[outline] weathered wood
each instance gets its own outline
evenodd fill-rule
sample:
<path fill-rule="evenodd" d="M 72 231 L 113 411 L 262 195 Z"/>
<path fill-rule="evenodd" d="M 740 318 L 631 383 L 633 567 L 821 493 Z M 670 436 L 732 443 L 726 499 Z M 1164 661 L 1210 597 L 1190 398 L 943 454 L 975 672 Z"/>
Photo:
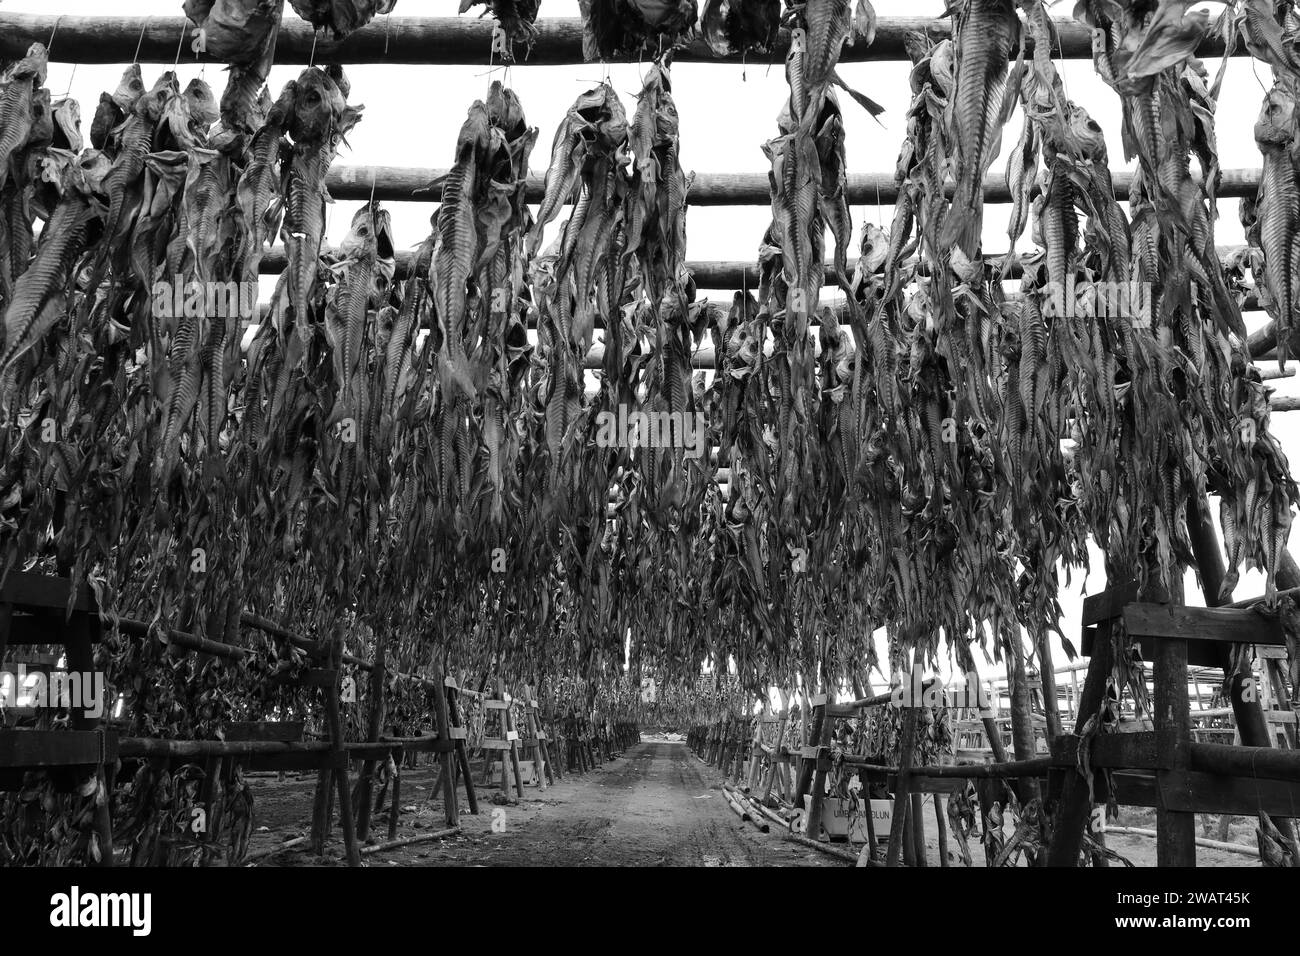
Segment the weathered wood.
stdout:
<path fill-rule="evenodd" d="M 1004 644 L 1004 652 L 1007 656 L 1006 665 L 1011 713 L 1012 733 L 1014 754 L 1018 761 L 1031 759 L 1036 754 L 1036 748 L 1030 696 L 1019 628 Z M 1024 777 L 1019 780 L 1017 794 L 1022 805 L 1039 796 L 1037 781 L 1034 777 Z"/>
<path fill-rule="evenodd" d="M 1083 830 L 1090 813 L 1087 783 L 1078 772 L 1069 772 L 1065 777 L 1061 796 L 1057 804 L 1052 837 L 1048 852 L 1048 865 L 1058 867 L 1077 867 L 1082 846 Z M 1097 610 L 1107 592 L 1094 596 L 1093 612 L 1098 631 L 1082 693 L 1078 701 L 1075 733 L 1080 734 L 1087 722 L 1098 712 L 1104 694 L 1106 677 L 1111 668 L 1113 653 L 1111 646 L 1111 619 L 1116 615 L 1109 606 Z M 1085 598 L 1084 622 L 1090 624 L 1088 602 Z"/>
<path fill-rule="evenodd" d="M 441 830 L 401 839 L 395 839 L 384 843 L 362 848 L 361 853 L 365 855 L 369 855 L 403 847 L 432 841 L 458 835 L 461 831 L 459 825 Z"/>
<path fill-rule="evenodd" d="M 1109 587 L 1094 595 L 1084 596 L 1080 625 L 1087 628 L 1120 616 L 1125 606 L 1139 600 L 1139 590 L 1137 582 L 1131 581 Z M 1160 598 L 1154 597 L 1150 599 L 1158 602 Z"/>
<path fill-rule="evenodd" d="M 1031 778 L 1045 775 L 1053 765 L 1053 756 L 1045 756 L 1002 763 L 967 765 L 937 765 L 912 767 L 910 774 L 914 777 L 936 779 L 980 779 Z"/>
<path fill-rule="evenodd" d="M 824 703 L 819 708 L 822 714 L 818 732 L 811 793 L 808 803 L 808 818 L 807 835 L 813 839 L 820 839 L 822 816 L 825 797 L 826 780 L 828 771 L 827 762 L 820 758 L 829 751 L 834 724 L 833 714 L 829 705 Z"/>
<path fill-rule="evenodd" d="M 367 741 L 378 742 L 382 729 L 384 712 L 386 636 L 386 630 L 376 633 L 374 667 L 371 672 L 367 726 Z M 358 798 L 356 832 L 358 841 L 364 843 L 368 840 L 372 811 L 372 784 L 377 762 L 371 758 L 363 762 L 358 783 Z"/>
<path fill-rule="evenodd" d="M 1160 762 L 1174 769 L 1157 771 L 1157 785 L 1164 796 L 1168 789 L 1184 779 L 1183 773 L 1190 765 L 1190 705 L 1187 688 L 1187 639 L 1168 637 L 1157 642 L 1153 659 L 1154 717 Z M 1157 838 L 1157 866 L 1195 866 L 1195 815 L 1191 812 L 1171 808 L 1166 800 L 1165 806 L 1157 808 L 1156 820 Z M 1163 612 L 1183 609 L 1156 605 L 1130 605 L 1125 608 L 1125 626 L 1132 628 L 1131 610 L 1154 607 Z M 1149 615 L 1162 621 L 1164 615 Z M 1240 614 L 1252 612 L 1228 612 Z"/>
<path fill-rule="evenodd" d="M 914 708 L 907 708 L 903 711 L 900 742 L 898 777 L 888 849 L 886 857 L 886 866 L 898 866 L 900 852 L 903 848 L 905 816 L 909 802 L 910 772 L 914 764 L 916 734 L 918 719 L 918 710 Z"/>
<path fill-rule="evenodd" d="M 1265 746 L 1241 746 L 1193 742 L 1188 747 L 1190 769 L 1202 772 L 1236 776 L 1251 779 L 1269 779 L 1300 782 L 1300 751 L 1278 749 Z M 1300 794 L 1297 794 L 1297 804 L 1289 815 L 1300 814 Z"/>
<path fill-rule="evenodd" d="M 455 766 L 453 762 L 457 756 L 454 749 L 441 751 L 439 755 L 443 792 L 445 819 L 449 827 L 459 826 L 459 809 L 455 789 Z M 435 709 L 434 714 L 439 736 L 451 741 L 450 732 L 452 723 L 448 702 L 448 692 L 436 673 L 432 688 Z M 466 780 L 470 776 L 466 771 Z"/>
<path fill-rule="evenodd" d="M 911 795 L 911 809 L 909 815 L 909 825 L 914 843 L 914 865 L 924 868 L 928 866 L 923 809 L 924 794 L 914 791 Z M 868 802 L 868 814 L 870 811 L 870 807 Z"/>
<path fill-rule="evenodd" d="M 1293 782 L 1269 779 L 1251 779 L 1192 771 L 1166 771 L 1158 775 L 1155 782 L 1157 791 L 1157 830 L 1161 830 L 1163 813 L 1193 821 L 1193 838 L 1195 813 L 1223 813 L 1254 817 L 1262 812 L 1281 820 L 1300 814 L 1300 797 Z M 1179 846 L 1179 858 L 1187 859 L 1190 852 Z M 1189 866 L 1195 863 L 1182 862 L 1174 865 Z M 1194 861 L 1194 848 L 1190 853 Z"/>
<path fill-rule="evenodd" d="M 1251 610 L 1227 608 L 1205 608 L 1145 603 L 1132 603 L 1123 608 L 1124 625 L 1131 636 L 1246 644 L 1285 646 L 1285 636 L 1279 621 L 1267 618 Z"/>
<path fill-rule="evenodd" d="M 105 760 L 112 762 L 119 754 L 119 742 L 116 734 L 110 731 L 13 729 L 0 731 L 0 767 L 33 769 L 97 764 Z"/>
<path fill-rule="evenodd" d="M 1153 770 L 1158 768 L 1160 758 L 1155 732 L 1128 733 L 1099 734 L 1092 737 L 1089 762 L 1093 767 L 1111 769 Z M 1056 739 L 1052 748 L 1053 754 L 1048 760 L 1053 766 L 1072 768 L 1078 766 L 1078 750 L 1080 738 L 1072 733 Z"/>
<path fill-rule="evenodd" d="M 1198 847 L 1203 847 L 1219 851 L 1254 857 L 1258 857 L 1258 848 L 1234 843 L 1197 837 L 1195 842 Z M 1109 825 L 1106 832 L 1155 838 L 1158 833 L 1154 830 L 1125 826 Z"/>
<path fill-rule="evenodd" d="M 943 796 L 936 794 L 934 798 L 934 803 L 937 832 L 938 849 L 941 869 L 950 867 L 949 858 L 947 824 L 943 802 Z M 870 809 L 868 809 L 868 821 L 871 817 Z"/>
<path fill-rule="evenodd" d="M 93 611 L 96 607 L 93 594 L 88 585 L 83 583 L 78 587 L 74 597 L 70 580 L 64 577 L 34 572 L 11 571 L 0 588 L 0 603 L 7 603 L 20 610 L 35 609 L 58 611 Z"/>
<path fill-rule="evenodd" d="M 474 17 L 380 17 L 343 40 L 335 40 L 325 33 L 314 34 L 309 23 L 287 15 L 280 27 L 274 58 L 275 64 L 423 64 L 488 66 L 492 61 L 492 19 Z M 0 60 L 20 57 L 32 42 L 51 43 L 50 58 L 56 62 L 111 63 L 132 62 L 173 64 L 182 40 L 188 38 L 194 25 L 185 17 L 64 16 L 0 13 Z M 936 40 L 952 35 L 951 19 L 891 16 L 878 18 L 873 43 L 845 46 L 839 58 L 842 63 L 909 60 L 905 41 L 916 32 Z M 536 21 L 537 39 L 531 50 L 518 52 L 517 66 L 583 64 L 583 27 L 579 18 L 543 18 Z M 1054 19 L 1053 57 L 1085 60 L 1091 57 L 1090 29 L 1075 20 Z M 741 56 L 719 57 L 699 38 L 674 53 L 675 62 L 743 63 Z M 748 57 L 749 64 L 782 64 L 789 47 L 789 31 L 783 30 L 767 56 Z M 1196 48 L 1199 57 L 1219 57 L 1226 46 L 1216 31 Z M 213 58 L 194 54 L 186 42 L 181 61 L 220 62 Z M 1244 55 L 1244 47 L 1239 44 L 1233 55 Z"/>

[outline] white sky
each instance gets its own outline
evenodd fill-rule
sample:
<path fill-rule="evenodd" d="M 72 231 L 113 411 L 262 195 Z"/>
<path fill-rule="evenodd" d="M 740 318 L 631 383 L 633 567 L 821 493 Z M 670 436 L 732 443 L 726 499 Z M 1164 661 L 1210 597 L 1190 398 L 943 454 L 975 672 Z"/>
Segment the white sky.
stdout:
<path fill-rule="evenodd" d="M 346 68 L 352 87 L 350 102 L 366 107 L 338 161 L 350 164 L 443 167 L 450 165 L 457 132 L 472 101 L 483 96 L 496 73 L 469 66 L 360 65 Z M 671 70 L 679 118 L 683 168 L 701 173 L 765 173 L 769 169 L 760 144 L 776 133 L 775 120 L 786 95 L 782 64 L 681 64 Z M 882 128 L 846 97 L 842 97 L 850 172 L 892 172 L 905 129 L 905 115 L 910 97 L 906 62 L 844 64 L 839 70 L 848 82 L 886 107 Z M 520 97 L 529 124 L 541 128 L 531 163 L 533 172 L 544 172 L 556 126 L 576 96 L 598 83 L 607 72 L 600 64 L 553 67 L 514 66 L 506 78 Z M 1270 74 L 1266 66 L 1240 56 L 1229 64 L 1217 114 L 1219 157 L 1223 169 L 1261 165 L 1252 130 Z M 767 207 L 703 207 L 690 209 L 688 216 L 688 258 L 700 260 L 753 260 L 771 212 Z M 1087 109 L 1105 131 L 1113 170 L 1123 169 L 1119 111 L 1116 95 L 1095 75 L 1088 59 L 1058 63 L 1069 96 Z M 180 16 L 182 0 L 0 0 L 3 12 L 57 15 Z M 85 132 L 101 91 L 115 89 L 123 66 L 77 65 L 53 62 L 46 82 L 56 100 L 66 89 L 81 102 Z M 413 249 L 429 233 L 428 203 L 389 203 L 398 249 Z M 607 74 L 631 115 L 643 68 L 634 63 L 609 66 Z M 940 16 L 941 1 L 874 0 L 878 16 Z M 1220 200 L 1216 240 L 1221 246 L 1244 243 L 1235 200 Z M 1275 415 L 1272 428 L 1293 458 L 1300 458 L 1300 413 Z M 1002 252 L 1006 247 L 1004 207 L 988 206 L 985 218 L 985 249 Z M 455 0 L 431 3 L 400 0 L 394 12 L 397 16 L 455 15 Z M 1065 633 L 1077 636 L 1082 584 L 1078 577 L 1062 599 Z M 182 63 L 177 70 L 182 85 L 201 73 L 219 97 L 224 81 L 221 68 Z M 340 242 L 358 202 L 339 203 L 330 211 L 328 241 Z M 863 220 L 889 226 L 892 208 L 854 206 L 855 245 Z M 1022 124 L 1018 110 L 1003 134 L 1003 153 L 993 164 L 993 173 L 1000 175 Z M 543 17 L 578 16 L 578 0 L 542 0 Z M 269 83 L 273 97 L 302 67 L 275 67 Z M 1242 598 L 1263 593 L 1262 576 L 1244 573 L 1237 594 Z M 1276 382 L 1279 394 L 1300 395 L 1295 379 Z M 1060 2 L 1050 7 L 1052 17 L 1070 17 L 1072 2 Z M 1100 556 L 1095 554 L 1092 592 L 1102 588 Z M 1202 604 L 1193 578 L 1188 577 L 1188 603 Z M 144 77 L 147 87 L 165 67 L 145 65 Z M 1254 330 L 1266 319 L 1262 314 L 1246 314 L 1247 327 Z M 717 290 L 712 296 L 730 302 L 731 290 Z M 986 671 L 997 678 L 1005 674 L 1000 665 Z M 1019 247 L 1031 248 L 1027 231 Z M 1064 663 L 1064 653 L 1056 649 L 1056 664 Z M 1206 62 L 1212 75 L 1218 60 Z M 285 18 L 297 16 L 286 6 Z"/>

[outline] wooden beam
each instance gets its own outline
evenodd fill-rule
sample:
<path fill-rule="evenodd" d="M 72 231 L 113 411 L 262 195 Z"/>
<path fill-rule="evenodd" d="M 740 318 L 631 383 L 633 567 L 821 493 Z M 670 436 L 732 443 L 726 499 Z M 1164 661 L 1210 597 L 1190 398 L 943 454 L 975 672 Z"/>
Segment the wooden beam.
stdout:
<path fill-rule="evenodd" d="M 10 571 L 0 589 L 0 603 L 11 604 L 16 610 L 35 609 L 62 611 L 93 611 L 95 607 L 94 597 L 88 585 L 83 582 L 79 586 L 73 598 L 70 579 L 36 572 Z"/>
<path fill-rule="evenodd" d="M 1127 633 L 1135 638 L 1150 637 L 1169 639 L 1209 641 L 1226 643 L 1285 646 L 1285 636 L 1279 622 L 1265 617 L 1251 610 L 1228 608 L 1204 608 L 1146 603 L 1133 603 L 1123 607 L 1123 616 Z"/>
<path fill-rule="evenodd" d="M 491 59 L 492 19 L 473 17 L 382 17 L 338 42 L 323 33 L 315 36 L 309 23 L 287 14 L 280 27 L 275 53 L 276 64 L 422 64 L 487 66 Z M 57 62 L 129 63 L 136 55 L 141 63 L 173 64 L 182 36 L 188 36 L 194 25 L 184 17 L 64 16 L 0 13 L 0 59 L 21 57 L 32 42 L 51 43 L 51 59 Z M 951 36 L 951 20 L 926 17 L 880 17 L 873 44 L 845 46 L 840 58 L 841 63 L 876 61 L 907 61 L 906 41 L 910 34 L 921 33 L 935 40 Z M 539 36 L 531 51 L 517 50 L 518 65 L 562 65 L 584 63 L 582 25 L 578 18 L 542 18 L 535 23 Z M 1070 19 L 1055 19 L 1053 56 L 1070 59 L 1091 59 L 1091 38 L 1088 26 Z M 742 63 L 740 56 L 718 57 L 698 38 L 673 56 L 677 62 Z M 770 55 L 750 57 L 749 64 L 782 63 L 789 46 L 789 32 L 783 30 Z M 1220 57 L 1226 49 L 1221 38 L 1211 34 L 1196 48 L 1198 57 Z M 196 56 L 185 42 L 181 62 L 220 62 L 214 58 Z M 1240 44 L 1234 55 L 1246 54 Z"/>
<path fill-rule="evenodd" d="M 441 181 L 449 171 L 445 168 L 429 167 L 370 166 L 335 164 L 327 174 L 326 185 L 335 200 L 367 201 L 372 197 L 384 202 L 405 201 L 436 203 L 441 199 L 441 187 L 430 188 L 430 184 Z M 687 194 L 688 206 L 769 206 L 771 197 L 768 172 L 721 173 L 697 172 Z M 901 187 L 891 172 L 852 173 L 847 176 L 847 199 L 852 206 L 893 206 L 898 200 Z M 1259 168 L 1232 168 L 1224 170 L 1216 196 L 1223 198 L 1254 198 L 1258 191 L 1261 172 Z M 984 202 L 991 204 L 1007 204 L 1014 200 L 1000 172 L 985 178 L 982 183 Z M 529 173 L 525 194 L 528 203 L 537 203 L 543 199 L 545 187 L 543 174 Z M 1126 196 L 1133 180 L 1132 172 L 1119 171 L 1112 174 L 1117 195 Z M 952 199 L 954 184 L 948 183 L 943 186 L 945 197 Z"/>
<path fill-rule="evenodd" d="M 1259 746 L 1244 746 L 1193 742 L 1189 749 L 1189 765 L 1192 770 L 1223 775 L 1232 775 L 1252 779 L 1270 779 L 1295 782 L 1300 782 L 1300 751 L 1288 750 Z M 1300 794 L 1295 801 L 1284 813 L 1288 816 L 1300 814 Z"/>

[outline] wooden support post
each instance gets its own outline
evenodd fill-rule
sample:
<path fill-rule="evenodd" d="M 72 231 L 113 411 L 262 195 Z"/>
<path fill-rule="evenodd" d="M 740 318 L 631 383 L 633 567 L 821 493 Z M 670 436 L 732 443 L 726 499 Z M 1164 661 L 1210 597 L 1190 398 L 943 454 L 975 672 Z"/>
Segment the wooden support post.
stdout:
<path fill-rule="evenodd" d="M 939 855 L 941 868 L 949 867 L 947 828 L 947 824 L 943 802 L 944 798 L 943 794 L 934 793 L 934 801 Z"/>
<path fill-rule="evenodd" d="M 341 826 L 343 830 L 346 858 L 350 867 L 361 867 L 360 853 L 356 838 L 355 821 L 352 811 L 349 783 L 349 765 L 343 745 L 343 733 L 341 716 L 339 679 L 343 653 L 343 631 L 337 628 L 331 648 L 330 666 L 335 675 L 333 682 L 325 691 L 326 716 L 332 745 L 333 768 L 331 772 L 335 780 L 338 798 Z"/>
<path fill-rule="evenodd" d="M 903 710 L 901 731 L 899 763 L 891 829 L 886 861 L 887 866 L 897 866 L 904 843 L 904 822 L 908 810 L 911 779 L 910 775 L 914 762 L 918 716 L 918 710 L 912 706 Z"/>
<path fill-rule="evenodd" d="M 798 768 L 798 773 L 795 786 L 794 801 L 796 809 L 802 809 L 803 798 L 811 792 L 816 764 L 816 760 L 804 758 L 801 752 Z M 809 735 L 805 740 L 805 745 L 813 745 L 822 738 L 822 728 L 825 721 L 825 707 L 812 708 L 811 729 Z M 805 696 L 804 703 L 808 707 L 808 700 Z M 816 835 L 811 833 L 810 838 L 816 839 Z"/>
<path fill-rule="evenodd" d="M 402 760 L 394 761 L 393 778 L 391 782 L 392 792 L 392 800 L 388 828 L 388 842 L 393 842 L 397 837 L 401 806 L 400 797 L 400 786 L 402 774 Z"/>
<path fill-rule="evenodd" d="M 1048 631 L 1043 631 L 1036 641 L 1044 705 L 1044 714 L 1046 722 L 1049 747 L 1052 741 L 1063 734 L 1063 730 L 1059 707 L 1058 692 Z"/>
<path fill-rule="evenodd" d="M 456 751 L 443 748 L 438 753 L 443 794 L 445 819 L 448 827 L 460 826 L 459 811 L 455 785 L 456 770 L 455 761 Z M 448 700 L 448 689 L 440 671 L 435 671 L 432 687 L 435 709 L 435 717 L 440 741 L 452 741 L 451 728 L 452 724 Z M 470 775 L 466 772 L 465 777 L 468 786 L 472 786 Z"/>
<path fill-rule="evenodd" d="M 373 663 L 370 682 L 368 719 L 366 741 L 377 742 L 381 734 L 384 714 L 386 630 L 376 633 Z M 364 844 L 369 838 L 372 810 L 372 785 L 377 760 L 370 758 L 363 761 L 359 783 L 356 831 L 358 840 Z"/>
<path fill-rule="evenodd" d="M 502 753 L 502 793 L 508 792 L 508 768 L 513 770 L 516 794 L 519 799 L 523 799 L 523 793 L 517 734 L 511 707 L 507 706 L 502 712 L 502 724 L 509 743 L 508 753 Z M 497 698 L 504 703 L 506 698 L 504 679 L 497 678 Z"/>
<path fill-rule="evenodd" d="M 1027 760 L 1035 757 L 1035 741 L 1029 688 L 1019 630 L 1015 628 L 1013 633 L 1007 634 L 1004 643 L 1004 651 L 1007 655 L 1006 666 L 1011 711 L 1012 737 L 1016 760 Z M 1016 786 L 1022 807 L 1040 795 L 1037 778 L 1025 777 L 1018 780 Z"/>
<path fill-rule="evenodd" d="M 807 835 L 810 839 L 819 840 L 824 806 L 829 752 L 834 725 L 834 718 L 830 711 L 830 695 L 824 695 L 820 706 L 821 716 L 818 726 L 819 731 L 814 743 L 815 753 L 811 758 L 813 766 L 813 777 L 807 815 Z"/>
<path fill-rule="evenodd" d="M 546 736 L 537 712 L 537 706 L 532 696 L 531 687 L 523 684 L 523 702 L 529 733 L 533 741 L 533 761 L 539 789 L 545 790 L 549 782 L 553 784 L 554 780 L 551 774 L 550 759 L 546 749 Z"/>
<path fill-rule="evenodd" d="M 1048 865 L 1056 867 L 1078 867 L 1084 829 L 1090 815 L 1088 784 L 1079 773 L 1067 771 L 1058 803 L 1048 855 Z M 1111 670 L 1113 655 L 1111 644 L 1111 622 L 1106 620 L 1098 623 L 1087 674 L 1082 692 L 1077 702 L 1076 724 L 1074 733 L 1079 734 L 1087 722 L 1098 712 L 1105 692 L 1107 676 Z"/>
<path fill-rule="evenodd" d="M 923 809 L 923 794 L 919 792 L 912 792 L 911 797 L 911 812 L 909 817 L 914 841 L 915 866 L 928 867 Z"/>
<path fill-rule="evenodd" d="M 477 796 L 470 768 L 466 743 L 463 736 L 458 735 L 454 742 L 457 767 L 465 789 L 469 812 L 474 815 L 478 814 Z M 451 727 L 458 729 L 462 727 L 462 720 L 459 710 L 459 687 L 449 686 L 439 672 L 436 682 L 443 688 Z"/>
<path fill-rule="evenodd" d="M 768 771 L 765 777 L 759 802 L 764 805 L 768 804 L 773 786 L 783 757 L 784 740 L 789 720 L 789 713 L 785 706 L 785 695 L 782 690 L 781 695 L 783 704 L 777 734 L 773 744 L 773 748 Z"/>
<path fill-rule="evenodd" d="M 1171 783 L 1188 770 L 1190 762 L 1190 706 L 1187 688 L 1187 640 L 1175 638 L 1163 638 L 1155 642 L 1155 652 L 1153 656 L 1155 724 L 1159 762 L 1157 785 L 1163 788 L 1167 780 Z M 1195 813 L 1156 808 L 1157 849 L 1157 865 L 1161 867 L 1187 867 L 1195 865 Z"/>

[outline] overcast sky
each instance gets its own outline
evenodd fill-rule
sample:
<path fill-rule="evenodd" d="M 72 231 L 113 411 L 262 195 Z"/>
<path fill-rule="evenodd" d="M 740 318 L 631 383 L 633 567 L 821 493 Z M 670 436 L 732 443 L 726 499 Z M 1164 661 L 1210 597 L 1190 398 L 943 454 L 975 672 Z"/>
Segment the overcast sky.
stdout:
<path fill-rule="evenodd" d="M 516 66 L 507 73 L 466 66 L 363 65 L 348 68 L 352 104 L 365 104 L 364 114 L 339 159 L 343 163 L 441 167 L 451 164 L 456 134 L 473 99 L 483 97 L 492 78 L 505 78 L 520 97 L 529 123 L 541 129 L 531 162 L 533 172 L 544 172 L 554 131 L 573 99 L 607 75 L 631 114 L 643 71 L 641 66 L 591 64 L 559 67 Z M 786 95 L 782 64 L 680 64 L 671 70 L 680 122 L 682 164 L 699 173 L 766 173 L 768 166 L 760 145 L 776 132 L 775 120 Z M 842 98 L 849 169 L 853 173 L 892 172 L 904 133 L 909 94 L 906 63 L 846 64 L 840 68 L 845 80 L 887 107 L 880 126 L 846 98 Z M 1252 133 L 1270 71 L 1249 58 L 1235 58 L 1229 65 L 1216 118 L 1221 167 L 1257 167 L 1261 160 Z M 752 260 L 771 213 L 767 207 L 693 207 L 688 214 L 688 256 L 692 259 Z M 1120 114 L 1116 95 L 1094 74 L 1090 60 L 1059 63 L 1068 95 L 1087 109 L 1105 131 L 1113 170 L 1125 168 L 1120 141 Z M 178 0 L 0 0 L 0 11 L 58 15 L 179 16 L 183 10 Z M 77 66 L 54 61 L 47 82 L 56 99 L 67 90 L 80 100 L 87 128 L 100 92 L 115 89 L 122 66 Z M 429 233 L 428 203 L 389 203 L 398 248 L 413 248 Z M 943 3 L 876 0 L 879 16 L 939 16 Z M 1222 200 L 1216 238 L 1219 245 L 1244 242 L 1235 200 Z M 398 0 L 397 16 L 455 15 L 456 0 Z M 1300 413 L 1274 416 L 1274 429 L 1293 458 L 1300 457 Z M 1005 214 L 1000 207 L 987 207 L 984 246 L 992 252 L 1006 249 Z M 181 84 L 201 74 L 219 95 L 225 80 L 219 67 L 183 62 L 178 69 Z M 1065 633 L 1077 635 L 1082 581 L 1078 577 L 1063 599 Z M 341 240 L 357 203 L 339 203 L 331 209 L 328 232 L 332 242 Z M 892 209 L 856 205 L 853 209 L 856 243 L 863 220 L 888 226 Z M 993 164 L 993 173 L 1000 175 L 1022 124 L 1018 111 L 1003 136 L 1003 153 Z M 542 0 L 543 17 L 578 16 L 578 0 Z M 276 67 L 270 81 L 273 96 L 302 67 Z M 1244 573 L 1238 596 L 1262 594 L 1262 577 Z M 1071 1 L 1050 6 L 1053 17 L 1070 17 Z M 1193 578 L 1188 577 L 1188 603 L 1202 604 Z M 166 67 L 144 66 L 146 87 Z M 1097 555 L 1091 592 L 1104 587 Z M 1279 383 L 1280 394 L 1300 394 L 1292 379 Z M 1256 328 L 1265 316 L 1247 314 L 1247 327 Z M 718 290 L 711 295 L 729 302 L 732 290 Z M 60 55 L 56 37 L 52 56 Z M 1019 246 L 1029 248 L 1027 233 Z"/>

